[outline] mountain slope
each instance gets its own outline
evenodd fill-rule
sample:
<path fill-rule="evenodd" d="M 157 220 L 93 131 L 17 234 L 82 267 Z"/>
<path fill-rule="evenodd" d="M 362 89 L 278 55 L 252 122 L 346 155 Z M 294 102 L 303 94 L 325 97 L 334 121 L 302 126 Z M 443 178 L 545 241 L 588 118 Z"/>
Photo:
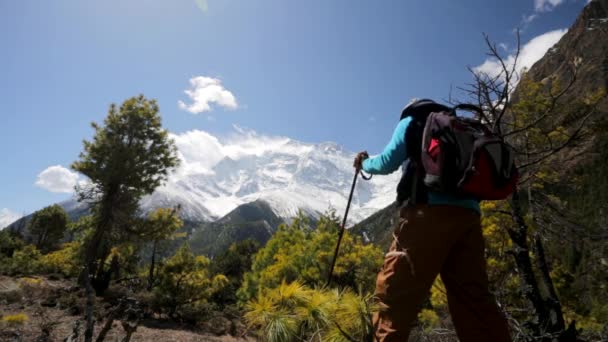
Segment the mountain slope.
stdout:
<path fill-rule="evenodd" d="M 572 79 L 571 64 L 578 59 L 579 65 L 576 80 L 571 91 L 566 94 L 566 98 L 575 99 L 580 99 L 602 88 L 608 88 L 608 0 L 592 0 L 583 10 L 565 35 L 538 61 L 531 67 L 527 74 L 533 80 L 537 81 L 550 82 L 554 79 L 560 79 L 563 84 Z M 608 98 L 604 98 L 599 107 L 600 111 L 604 113 L 608 113 Z"/>
<path fill-rule="evenodd" d="M 365 241 L 375 244 L 381 247 L 386 251 L 393 239 L 392 234 L 395 227 L 397 216 L 397 211 L 396 202 L 383 209 L 378 211 L 369 217 L 355 225 L 350 231 L 351 233 L 359 235 L 363 237 Z"/>
<path fill-rule="evenodd" d="M 232 243 L 239 242 L 248 239 L 252 239 L 258 241 L 261 245 L 265 244 L 283 221 L 278 217 L 267 203 L 258 199 L 257 201 L 241 205 L 216 222 L 202 223 L 193 228 L 193 232 L 189 240 L 190 245 L 193 251 L 197 254 L 203 254 L 213 256 L 225 251 Z"/>
<path fill-rule="evenodd" d="M 550 84 L 557 78 L 565 83 L 573 79 L 570 64 L 575 60 L 579 64 L 576 77 L 570 91 L 564 95 L 564 103 L 580 100 L 603 89 L 608 91 L 608 0 L 593 0 L 585 7 L 569 30 L 555 46 L 540 60 L 534 65 L 528 73 L 532 80 Z M 593 123 L 587 133 L 586 139 L 574 153 L 564 157 L 562 172 L 576 182 L 569 182 L 559 189 L 570 211 L 578 216 L 580 221 L 592 227 L 604 227 L 608 221 L 608 183 L 606 175 L 608 171 L 608 97 L 605 92 L 596 109 L 597 113 L 592 117 Z M 558 118 L 566 126 L 576 118 L 576 114 L 565 114 Z"/>

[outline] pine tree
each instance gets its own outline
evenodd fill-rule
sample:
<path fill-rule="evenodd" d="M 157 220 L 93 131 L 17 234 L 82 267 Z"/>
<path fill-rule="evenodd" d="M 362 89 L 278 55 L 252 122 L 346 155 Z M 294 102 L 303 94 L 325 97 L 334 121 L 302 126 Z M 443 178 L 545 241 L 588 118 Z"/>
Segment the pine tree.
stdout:
<path fill-rule="evenodd" d="M 86 242 L 84 259 L 85 265 L 81 280 L 85 285 L 88 292 L 86 341 L 91 341 L 93 332 L 92 307 L 93 297 L 92 288 L 100 295 L 108 286 L 108 276 L 103 263 L 112 249 L 112 243 L 121 240 L 124 235 L 140 233 L 135 231 L 139 200 L 145 195 L 152 193 L 168 177 L 168 172 L 178 164 L 175 145 L 168 137 L 168 132 L 162 128 L 158 105 L 155 100 L 149 100 L 141 95 L 127 100 L 119 107 L 112 104 L 103 125 L 92 123 L 95 133 L 92 141 L 84 141 L 84 150 L 77 161 L 72 164 L 72 168 L 86 176 L 90 181 L 89 186 L 78 189 L 80 200 L 88 202 L 93 210 L 92 228 Z"/>
<path fill-rule="evenodd" d="M 28 224 L 27 228 L 30 234 L 32 234 L 35 246 L 40 250 L 45 251 L 52 249 L 64 236 L 69 221 L 66 211 L 60 206 L 55 204 L 44 208 L 34 213 L 31 220 Z"/>

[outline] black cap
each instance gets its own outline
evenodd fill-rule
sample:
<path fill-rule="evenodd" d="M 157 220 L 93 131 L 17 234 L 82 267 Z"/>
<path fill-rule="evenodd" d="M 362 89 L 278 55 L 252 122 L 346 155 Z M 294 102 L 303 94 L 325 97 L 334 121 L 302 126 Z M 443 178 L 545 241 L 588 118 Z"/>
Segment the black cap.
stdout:
<path fill-rule="evenodd" d="M 422 115 L 426 115 L 432 112 L 450 111 L 450 108 L 444 105 L 437 103 L 430 99 L 421 99 L 415 101 L 407 106 L 402 110 L 400 120 L 410 116 L 415 117 Z"/>

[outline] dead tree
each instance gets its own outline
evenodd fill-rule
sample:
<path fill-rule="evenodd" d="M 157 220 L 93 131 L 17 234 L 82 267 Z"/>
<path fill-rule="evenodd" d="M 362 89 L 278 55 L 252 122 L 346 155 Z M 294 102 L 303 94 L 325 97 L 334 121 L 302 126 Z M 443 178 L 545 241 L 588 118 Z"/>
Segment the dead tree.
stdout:
<path fill-rule="evenodd" d="M 471 99 L 484 109 L 486 121 L 515 151 L 521 178 L 517 190 L 509 201 L 509 214 L 512 223 L 505 228 L 513 244 L 512 255 L 516 263 L 522 291 L 535 310 L 537 322 L 531 325 L 534 338 L 545 340 L 556 338 L 567 340 L 574 330 L 574 325 L 566 329 L 561 305 L 550 275 L 550 268 L 544 250 L 542 237 L 538 233 L 531 238 L 530 221 L 535 225 L 542 224 L 535 217 L 532 204 L 536 191 L 531 187 L 538 174 L 550 161 L 554 161 L 567 152 L 573 151 L 584 138 L 590 119 L 595 112 L 595 103 L 564 107 L 564 102 L 576 81 L 578 61 L 572 61 L 567 79 L 549 78 L 549 83 L 531 83 L 524 73 L 518 72 L 518 59 L 520 51 L 520 41 L 518 32 L 516 50 L 512 58 L 504 59 L 488 36 L 484 36 L 488 49 L 488 54 L 500 67 L 500 71 L 493 75 L 469 68 L 475 81 L 461 89 Z M 531 84 L 535 86 L 533 94 L 526 94 L 525 87 Z M 530 106 L 520 105 L 525 99 Z M 534 253 L 535 267 L 530 253 Z"/>

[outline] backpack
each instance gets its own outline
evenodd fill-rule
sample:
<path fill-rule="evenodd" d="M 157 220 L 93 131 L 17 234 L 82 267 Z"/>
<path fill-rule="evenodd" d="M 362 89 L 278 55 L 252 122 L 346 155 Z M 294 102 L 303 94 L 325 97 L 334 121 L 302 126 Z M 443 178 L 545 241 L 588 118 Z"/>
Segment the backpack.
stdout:
<path fill-rule="evenodd" d="M 451 108 L 426 99 L 417 101 L 403 110 L 401 119 L 411 116 L 412 120 L 406 132 L 406 146 L 409 158 L 404 168 L 404 173 L 397 190 L 399 205 L 407 200 L 409 204 L 424 203 L 428 201 L 428 190 L 479 200 L 499 200 L 508 197 L 515 189 L 518 178 L 518 172 L 514 162 L 514 151 L 480 119 L 456 116 L 456 110 L 465 110 L 478 113 L 480 117 L 484 116 L 483 111 L 477 106 L 466 104 L 458 105 Z"/>

